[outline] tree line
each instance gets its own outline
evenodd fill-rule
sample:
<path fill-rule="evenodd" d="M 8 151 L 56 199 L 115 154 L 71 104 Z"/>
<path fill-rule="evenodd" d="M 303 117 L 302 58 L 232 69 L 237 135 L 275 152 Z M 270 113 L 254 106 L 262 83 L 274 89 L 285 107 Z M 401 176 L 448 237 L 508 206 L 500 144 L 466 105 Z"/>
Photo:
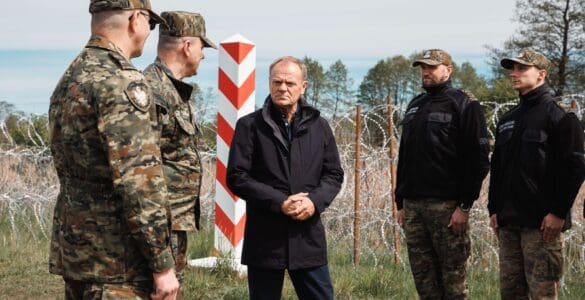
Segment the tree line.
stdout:
<path fill-rule="evenodd" d="M 565 95 L 585 93 L 585 0 L 517 0 L 514 20 L 518 26 L 515 32 L 503 42 L 502 46 L 486 45 L 486 58 L 490 71 L 489 76 L 481 76 L 470 62 L 455 63 L 451 79 L 455 87 L 462 88 L 474 94 L 480 101 L 505 102 L 516 99 L 518 95 L 512 88 L 506 72 L 499 64 L 501 58 L 515 56 L 523 49 L 531 49 L 542 53 L 550 59 L 553 65 L 549 73 L 548 83 L 555 95 L 561 97 Z M 378 60 L 369 70 L 361 82 L 356 86 L 349 74 L 349 70 L 342 60 L 337 60 L 328 66 L 324 66 L 316 59 L 306 56 L 302 59 L 307 67 L 309 85 L 305 93 L 305 97 L 309 103 L 319 108 L 327 118 L 335 122 L 339 117 L 353 112 L 355 105 L 360 104 L 366 114 L 373 109 L 386 104 L 387 97 L 391 96 L 397 108 L 404 108 L 411 99 L 422 92 L 419 69 L 411 67 L 412 61 L 422 53 L 416 51 L 407 55 L 396 55 Z M 0 116 L 3 121 L 3 130 L 10 133 L 15 144 L 34 147 L 35 140 L 31 141 L 31 132 L 36 131 L 45 143 L 48 135 L 46 128 L 46 116 L 36 116 L 29 120 L 22 118 L 24 114 L 15 110 L 13 105 L 0 101 Z M 198 124 L 201 130 L 206 148 L 210 150 L 215 147 L 216 93 L 212 88 L 203 89 L 193 82 L 194 90 L 191 100 L 195 108 Z M 0 136 L 0 144 L 5 144 L 10 141 Z M 493 112 L 487 109 L 486 114 L 489 119 Z M 376 113 L 385 114 L 385 110 L 380 110 Z M 400 122 L 398 114 L 395 119 Z M 381 119 L 388 117 L 381 115 Z"/>
<path fill-rule="evenodd" d="M 531 49 L 542 53 L 550 59 L 553 65 L 549 73 L 548 83 L 556 97 L 585 91 L 585 0 L 517 0 L 516 5 L 515 21 L 518 25 L 517 31 L 504 42 L 502 47 L 486 45 L 487 54 L 486 60 L 490 68 L 490 76 L 481 76 L 469 62 L 455 63 L 452 78 L 454 86 L 468 90 L 481 101 L 504 102 L 517 98 L 517 94 L 512 88 L 506 73 L 499 63 L 503 57 L 516 56 L 522 49 Z M 304 61 L 307 66 L 309 86 L 305 95 L 309 103 L 327 111 L 330 117 L 335 117 L 342 111 L 353 108 L 354 104 L 361 104 L 366 110 L 377 106 L 384 105 L 389 95 L 394 99 L 395 105 L 404 106 L 411 99 L 422 92 L 419 70 L 411 67 L 411 63 L 421 52 L 414 52 L 407 56 L 397 55 L 379 60 L 368 72 L 356 90 L 352 86 L 353 82 L 348 75 L 348 69 L 340 59 L 326 69 L 315 59 L 305 56 Z"/>

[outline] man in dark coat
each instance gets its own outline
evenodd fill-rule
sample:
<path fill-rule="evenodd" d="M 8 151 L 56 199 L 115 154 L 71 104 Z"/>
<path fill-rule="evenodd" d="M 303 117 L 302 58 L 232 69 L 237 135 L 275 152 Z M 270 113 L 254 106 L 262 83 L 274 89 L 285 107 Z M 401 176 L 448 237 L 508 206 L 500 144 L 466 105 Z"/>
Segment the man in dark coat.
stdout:
<path fill-rule="evenodd" d="M 488 208 L 490 216 L 490 225 L 499 238 L 501 299 L 557 299 L 559 284 L 563 271 L 563 241 L 562 232 L 571 226 L 571 209 L 585 176 L 584 135 L 582 126 L 574 113 L 567 113 L 555 102 L 546 83 L 550 62 L 543 54 L 525 49 L 517 57 L 501 59 L 501 66 L 508 70 L 513 88 L 519 92 L 520 103 L 502 116 L 497 125 L 495 147 L 492 157 Z"/>
<path fill-rule="evenodd" d="M 416 288 L 420 299 L 468 299 L 469 292 L 466 277 L 467 272 L 466 265 L 470 253 L 469 214 L 473 204 L 479 196 L 482 183 L 489 169 L 489 154 L 488 133 L 481 103 L 470 93 L 452 86 L 450 77 L 453 70 L 453 63 L 450 54 L 440 49 L 431 49 L 423 52 L 422 56 L 413 62 L 412 67 L 420 67 L 422 83 L 425 93 L 416 97 L 409 103 L 402 124 L 402 135 L 400 143 L 395 199 L 398 211 L 397 222 L 403 226 L 406 238 L 409 260 Z"/>
<path fill-rule="evenodd" d="M 289 274 L 299 299 L 333 299 L 333 289 L 327 265 L 327 249 L 325 233 L 320 216 L 331 203 L 339 191 L 344 177 L 336 144 L 330 127 L 318 110 L 306 103 L 302 96 L 307 86 L 305 65 L 300 60 L 293 57 L 282 57 L 270 65 L 270 94 L 263 108 L 240 119 L 237 123 L 228 162 L 227 183 L 232 192 L 246 201 L 247 220 L 244 237 L 242 263 L 248 266 L 248 282 L 251 299 L 280 299 L 285 268 Z"/>

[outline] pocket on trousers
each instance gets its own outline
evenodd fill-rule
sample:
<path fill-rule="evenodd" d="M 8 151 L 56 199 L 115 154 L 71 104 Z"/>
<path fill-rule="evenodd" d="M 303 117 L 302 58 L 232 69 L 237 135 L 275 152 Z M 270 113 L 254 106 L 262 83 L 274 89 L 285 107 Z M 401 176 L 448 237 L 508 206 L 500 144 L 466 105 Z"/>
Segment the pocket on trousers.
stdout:
<path fill-rule="evenodd" d="M 523 233 L 522 237 L 523 241 L 522 251 L 524 256 L 526 272 L 527 278 L 529 282 L 545 282 L 558 281 L 562 274 L 563 265 L 562 244 L 561 237 L 557 237 L 553 242 L 545 242 L 542 238 L 542 231 L 534 229 L 529 234 Z"/>
<path fill-rule="evenodd" d="M 549 243 L 544 242 L 543 255 L 544 257 L 541 272 L 544 280 L 549 281 L 557 281 L 561 278 L 563 271 L 563 261 L 562 246 L 562 242 L 558 241 L 556 241 Z"/>

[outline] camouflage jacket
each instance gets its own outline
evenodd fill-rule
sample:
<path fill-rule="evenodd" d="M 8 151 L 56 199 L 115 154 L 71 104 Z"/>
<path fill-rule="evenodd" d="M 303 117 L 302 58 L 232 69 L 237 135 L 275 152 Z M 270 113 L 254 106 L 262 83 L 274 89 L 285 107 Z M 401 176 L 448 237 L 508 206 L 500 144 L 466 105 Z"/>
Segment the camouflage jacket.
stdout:
<path fill-rule="evenodd" d="M 59 82 L 51 98 L 49 118 L 51 149 L 61 186 L 54 212 L 50 257 L 50 272 L 69 279 L 92 282 L 120 282 L 152 280 L 152 273 L 165 270 L 175 266 L 169 245 L 169 231 L 167 211 L 165 207 L 166 187 L 162 173 L 160 151 L 157 145 L 152 95 L 142 73 L 138 71 L 114 44 L 100 36 L 92 36 L 86 47 L 71 64 Z"/>
<path fill-rule="evenodd" d="M 162 155 L 164 176 L 167 184 L 168 194 L 168 204 L 171 212 L 172 230 L 189 231 L 199 228 L 200 206 L 199 196 L 201 184 L 201 164 L 197 146 L 199 131 L 195 121 L 194 111 L 189 101 L 193 90 L 192 86 L 175 78 L 170 70 L 158 57 L 155 62 L 145 69 L 145 76 L 153 90 L 158 118 L 160 138 L 159 145 Z"/>

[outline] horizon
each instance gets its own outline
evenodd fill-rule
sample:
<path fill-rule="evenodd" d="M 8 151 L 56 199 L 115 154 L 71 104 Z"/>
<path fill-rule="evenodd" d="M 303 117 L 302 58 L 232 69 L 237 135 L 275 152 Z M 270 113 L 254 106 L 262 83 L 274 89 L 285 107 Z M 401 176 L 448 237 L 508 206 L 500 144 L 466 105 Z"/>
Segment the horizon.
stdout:
<path fill-rule="evenodd" d="M 0 49 L 0 92 L 0 100 L 13 104 L 17 110 L 29 114 L 41 115 L 47 113 L 51 94 L 58 81 L 68 65 L 81 50 L 61 49 L 37 49 L 17 50 Z M 397 55 L 407 56 L 411 54 L 396 53 L 381 57 L 318 57 L 306 55 L 320 62 L 325 70 L 335 61 L 339 59 L 347 66 L 349 75 L 355 81 L 350 88 L 356 92 L 367 71 L 371 68 L 380 60 Z M 217 83 L 218 58 L 216 50 L 206 48 L 205 53 L 206 58 L 201 64 L 198 75 L 184 79 L 185 82 L 196 83 L 203 89 L 212 88 L 216 98 L 218 96 Z M 256 106 L 260 106 L 268 93 L 268 67 L 275 58 L 264 57 L 259 49 L 256 64 L 257 71 L 256 84 Z M 479 75 L 488 78 L 490 73 L 486 54 L 476 53 L 463 54 L 455 53 L 451 55 L 457 64 L 467 62 L 471 63 Z M 133 64 L 141 70 L 154 61 L 155 55 L 154 51 L 148 49 L 142 56 L 132 60 Z"/>
<path fill-rule="evenodd" d="M 476 2 L 464 0 L 445 0 L 439 3 L 430 3 L 424 0 L 398 1 L 373 0 L 358 2 L 350 0 L 340 0 L 333 3 L 302 0 L 287 5 L 269 0 L 251 0 L 226 3 L 221 1 L 203 0 L 196 2 L 181 0 L 152 0 L 153 9 L 157 12 L 175 10 L 198 12 L 204 16 L 208 36 L 217 44 L 237 31 L 257 45 L 257 104 L 268 91 L 265 80 L 268 65 L 274 58 L 286 55 L 301 57 L 306 55 L 321 62 L 325 69 L 336 59 L 341 59 L 348 68 L 356 89 L 367 71 L 379 60 L 399 54 L 407 56 L 413 52 L 431 48 L 441 48 L 450 53 L 458 64 L 468 60 L 481 75 L 489 76 L 485 45 L 499 46 L 517 30 L 512 18 L 516 1 L 500 0 Z M 19 0 L 5 3 L 0 24 L 0 100 L 11 102 L 26 112 L 47 113 L 50 94 L 68 65 L 87 42 L 90 35 L 88 1 L 70 0 L 55 1 Z M 200 75 L 185 80 L 196 83 L 203 87 L 217 88 L 217 51 L 207 49 L 205 53 L 207 57 L 202 64 Z M 154 30 L 145 46 L 145 56 L 132 61 L 140 70 L 153 61 L 158 31 Z M 35 22 L 22 22 L 24 17 Z"/>

